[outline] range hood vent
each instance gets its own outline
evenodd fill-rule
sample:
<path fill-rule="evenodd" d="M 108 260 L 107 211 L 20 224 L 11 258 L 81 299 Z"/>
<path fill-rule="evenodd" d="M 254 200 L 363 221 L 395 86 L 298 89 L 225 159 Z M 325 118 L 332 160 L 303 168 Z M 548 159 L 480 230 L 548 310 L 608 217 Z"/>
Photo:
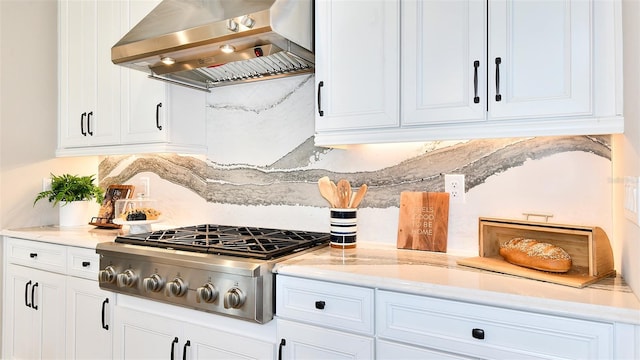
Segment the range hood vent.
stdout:
<path fill-rule="evenodd" d="M 150 77 L 204 90 L 214 87 L 238 83 L 270 79 L 314 72 L 313 37 L 313 0 L 164 0 L 112 48 L 112 63 L 147 72 Z"/>

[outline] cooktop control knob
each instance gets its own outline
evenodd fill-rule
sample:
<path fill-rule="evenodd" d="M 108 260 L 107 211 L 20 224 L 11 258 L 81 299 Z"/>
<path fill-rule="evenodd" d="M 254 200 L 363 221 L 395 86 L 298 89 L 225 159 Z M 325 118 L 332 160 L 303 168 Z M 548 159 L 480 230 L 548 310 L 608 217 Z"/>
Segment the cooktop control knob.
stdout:
<path fill-rule="evenodd" d="M 237 309 L 241 307 L 244 303 L 246 299 L 245 294 L 238 288 L 230 288 L 226 293 L 224 299 L 224 307 L 227 309 L 232 308 Z"/>
<path fill-rule="evenodd" d="M 199 304 L 201 302 L 212 303 L 217 299 L 218 295 L 218 291 L 213 284 L 209 283 L 205 283 L 202 287 L 198 287 L 196 290 L 196 300 Z"/>
<path fill-rule="evenodd" d="M 117 278 L 117 286 L 120 287 L 130 287 L 130 288 L 134 286 L 137 280 L 137 275 L 130 269 L 128 269 L 123 272 L 117 275 L 116 280 Z"/>
<path fill-rule="evenodd" d="M 147 277 L 143 279 L 143 287 L 146 292 L 158 292 L 162 290 L 164 283 L 164 281 L 159 274 L 153 274 L 149 277 Z"/>
<path fill-rule="evenodd" d="M 172 281 L 166 284 L 165 293 L 168 296 L 173 296 L 180 297 L 185 295 L 188 289 L 187 285 L 181 278 L 177 277 Z"/>
<path fill-rule="evenodd" d="M 108 266 L 104 269 L 99 271 L 98 275 L 98 279 L 100 283 L 112 283 L 115 281 L 116 277 L 116 273 L 115 269 L 111 266 Z"/>

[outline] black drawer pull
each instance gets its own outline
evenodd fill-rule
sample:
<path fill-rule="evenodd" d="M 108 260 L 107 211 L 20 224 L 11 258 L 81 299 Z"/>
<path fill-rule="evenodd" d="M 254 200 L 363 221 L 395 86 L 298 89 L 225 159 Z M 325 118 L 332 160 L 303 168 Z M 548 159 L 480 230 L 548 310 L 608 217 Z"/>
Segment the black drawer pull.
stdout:
<path fill-rule="evenodd" d="M 281 339 L 281 341 L 279 345 L 278 352 L 278 360 L 282 360 L 283 354 L 283 347 L 286 346 L 286 339 Z"/>
<path fill-rule="evenodd" d="M 475 328 L 473 329 L 472 330 L 472 337 L 476 339 L 482 340 L 485 338 L 485 334 L 483 329 Z"/>
<path fill-rule="evenodd" d="M 325 301 L 316 301 L 315 304 L 315 308 L 321 310 L 323 310 L 324 309 L 326 304 Z"/>
<path fill-rule="evenodd" d="M 317 92 L 318 90 L 317 97 L 317 101 L 319 117 L 324 115 L 324 111 L 321 108 L 321 89 L 324 85 L 323 81 L 321 81 L 318 83 L 318 87 Z"/>
<path fill-rule="evenodd" d="M 30 258 L 36 258 L 37 257 L 37 253 L 31 253 L 29 254 Z"/>
<path fill-rule="evenodd" d="M 473 100 L 476 104 L 480 102 L 480 99 L 478 95 L 478 70 L 480 63 L 477 59 L 475 62 L 474 60 L 474 100 Z"/>
<path fill-rule="evenodd" d="M 38 287 L 38 282 L 37 282 L 32 286 L 31 293 L 31 306 L 34 310 L 38 310 L 38 306 L 35 303 L 34 295 L 36 287 Z"/>
<path fill-rule="evenodd" d="M 109 330 L 109 326 L 110 325 L 106 324 L 106 316 L 105 311 L 106 313 L 106 307 L 109 302 L 109 298 L 105 298 L 105 299 L 102 304 L 101 319 L 102 324 L 102 328 L 105 330 Z"/>
<path fill-rule="evenodd" d="M 191 346 L 190 340 L 187 340 L 183 348 L 183 355 L 182 359 L 185 360 L 187 359 L 187 348 Z"/>
<path fill-rule="evenodd" d="M 87 136 L 87 132 L 84 129 L 84 120 L 87 114 L 86 112 L 85 112 L 81 114 L 81 123 L 80 121 L 81 129 L 81 133 L 83 136 Z"/>
<path fill-rule="evenodd" d="M 156 106 L 156 126 L 158 130 L 162 130 L 162 126 L 160 124 L 160 108 L 162 107 L 162 103 L 158 103 Z"/>
<path fill-rule="evenodd" d="M 496 90 L 495 101 L 497 102 L 501 101 L 500 86 L 500 70 L 501 58 L 498 56 L 495 60 L 496 69 L 494 70 L 496 71 L 495 76 Z"/>
<path fill-rule="evenodd" d="M 174 360 L 175 345 L 179 342 L 179 341 L 178 337 L 175 337 L 172 342 L 171 345 L 171 350 L 170 359 L 173 360 Z"/>
<path fill-rule="evenodd" d="M 29 287 L 32 283 L 32 281 L 30 280 L 26 283 L 25 288 L 24 296 L 25 302 L 25 306 L 30 307 L 31 307 L 31 305 L 28 300 L 28 291 Z"/>
<path fill-rule="evenodd" d="M 90 266 L 90 262 L 88 261 L 83 261 L 82 264 L 83 267 L 88 267 Z"/>

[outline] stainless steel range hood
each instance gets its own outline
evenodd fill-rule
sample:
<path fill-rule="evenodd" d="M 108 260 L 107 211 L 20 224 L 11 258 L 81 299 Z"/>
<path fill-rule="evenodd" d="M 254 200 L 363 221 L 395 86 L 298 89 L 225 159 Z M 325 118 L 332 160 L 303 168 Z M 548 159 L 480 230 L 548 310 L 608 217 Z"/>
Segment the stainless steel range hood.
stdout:
<path fill-rule="evenodd" d="M 314 65 L 313 44 L 313 0 L 164 0 L 112 47 L 112 63 L 149 73 L 151 77 L 203 89 L 243 82 L 262 80 L 313 72 Z M 223 48 L 234 50 L 229 53 L 224 53 Z"/>

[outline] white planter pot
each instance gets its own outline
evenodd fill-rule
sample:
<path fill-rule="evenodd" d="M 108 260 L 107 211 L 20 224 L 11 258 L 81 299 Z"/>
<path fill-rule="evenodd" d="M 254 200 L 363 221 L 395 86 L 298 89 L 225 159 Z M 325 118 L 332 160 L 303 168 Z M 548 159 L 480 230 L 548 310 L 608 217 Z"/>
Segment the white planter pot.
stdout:
<path fill-rule="evenodd" d="M 90 221 L 91 217 L 90 212 L 90 201 L 75 201 L 71 202 L 65 203 L 60 203 L 59 210 L 59 227 L 69 227 L 74 226 L 87 225 Z"/>

